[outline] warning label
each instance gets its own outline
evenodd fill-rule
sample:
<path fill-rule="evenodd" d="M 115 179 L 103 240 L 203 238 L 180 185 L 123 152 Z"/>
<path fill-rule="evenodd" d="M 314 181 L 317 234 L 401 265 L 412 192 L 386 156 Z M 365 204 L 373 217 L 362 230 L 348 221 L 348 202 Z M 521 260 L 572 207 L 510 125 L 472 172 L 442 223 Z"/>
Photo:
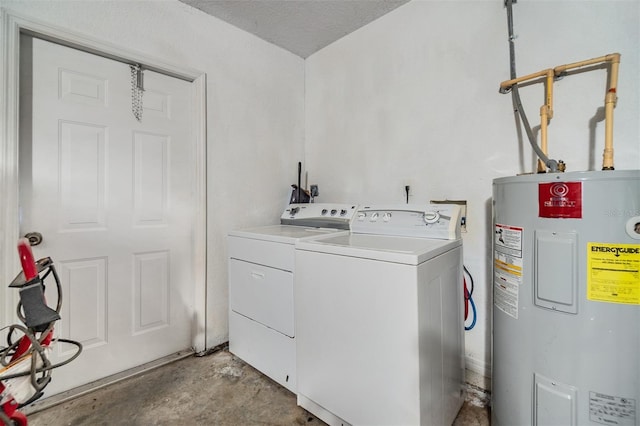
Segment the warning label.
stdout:
<path fill-rule="evenodd" d="M 590 421 L 608 425 L 631 426 L 636 425 L 636 403 L 635 399 L 626 398 L 594 392 L 589 392 L 589 403 Z"/>
<path fill-rule="evenodd" d="M 587 296 L 589 300 L 613 303 L 640 305 L 640 245 L 626 244 L 592 243 L 587 245 Z"/>
<path fill-rule="evenodd" d="M 495 224 L 495 230 L 494 253 L 494 304 L 497 308 L 516 319 L 518 318 L 518 308 L 519 290 L 522 284 L 523 277 L 522 272 L 523 267 L 522 248 L 523 228 L 500 224 Z"/>

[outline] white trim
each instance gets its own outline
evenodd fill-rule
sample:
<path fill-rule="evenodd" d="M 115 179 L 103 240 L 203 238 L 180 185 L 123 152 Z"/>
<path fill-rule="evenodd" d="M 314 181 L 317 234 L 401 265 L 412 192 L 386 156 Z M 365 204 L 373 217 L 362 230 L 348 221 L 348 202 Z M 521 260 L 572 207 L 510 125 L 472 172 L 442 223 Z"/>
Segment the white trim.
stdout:
<path fill-rule="evenodd" d="M 196 146 L 196 173 L 194 233 L 193 243 L 194 293 L 194 305 L 195 323 L 193 327 L 192 341 L 193 349 L 198 352 L 206 349 L 206 162 L 206 76 L 203 72 L 170 64 L 153 57 L 41 22 L 19 15 L 0 7 L 0 37 L 2 41 L 2 65 L 0 69 L 0 192 L 0 269 L 0 308 L 4 313 L 0 318 L 0 325 L 9 324 L 15 311 L 14 296 L 9 294 L 6 287 L 16 273 L 15 244 L 19 236 L 18 207 L 18 134 L 19 112 L 19 55 L 20 33 L 24 33 L 122 62 L 142 64 L 148 69 L 192 82 L 194 91 L 193 102 L 194 126 L 192 130 Z"/>
<path fill-rule="evenodd" d="M 206 114 L 206 74 L 202 73 L 193 83 L 195 93 L 193 110 L 194 124 L 194 136 L 196 140 L 195 161 L 196 186 L 194 192 L 196 208 L 194 219 L 194 252 L 193 267 L 195 284 L 194 301 L 195 323 L 197 328 L 194 332 L 193 339 L 194 351 L 201 352 L 208 348 L 206 337 L 206 326 L 207 322 L 206 311 L 207 294 L 206 290 L 207 274 L 207 190 L 207 156 L 206 143 L 207 137 Z"/>
<path fill-rule="evenodd" d="M 486 362 L 482 360 L 477 359 L 467 354 L 465 357 L 466 369 L 474 372 L 481 376 L 489 378 L 491 377 L 491 364 Z"/>
<path fill-rule="evenodd" d="M 62 45 L 95 54 L 104 57 L 122 62 L 133 64 L 144 64 L 146 69 L 192 82 L 204 74 L 200 71 L 184 67 L 179 67 L 164 61 L 158 58 L 149 56 L 142 52 L 132 50 L 79 33 L 70 31 L 32 18 L 19 15 L 7 9 L 3 8 L 10 26 L 21 32 Z"/>
<path fill-rule="evenodd" d="M 17 149 L 19 98 L 19 85 L 14 83 L 18 80 L 19 60 L 19 27 L 9 14 L 1 9 L 0 14 L 0 36 L 4 41 L 2 45 L 2 62 L 0 84 L 0 189 L 2 207 L 0 211 L 0 281 L 0 307 L 3 311 L 2 318 L 2 325 L 9 324 L 14 315 L 14 298 L 4 289 L 15 275 L 16 258 L 15 247 L 18 237 L 18 219 L 17 210 L 18 200 L 17 183 L 18 169 Z"/>

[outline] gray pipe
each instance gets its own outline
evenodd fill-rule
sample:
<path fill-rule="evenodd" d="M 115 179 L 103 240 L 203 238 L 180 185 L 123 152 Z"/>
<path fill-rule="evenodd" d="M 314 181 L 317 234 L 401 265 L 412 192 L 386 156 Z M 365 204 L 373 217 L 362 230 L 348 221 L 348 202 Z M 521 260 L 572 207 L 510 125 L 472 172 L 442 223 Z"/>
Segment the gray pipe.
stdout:
<path fill-rule="evenodd" d="M 545 155 L 538 145 L 527 118 L 522 105 L 517 84 L 514 84 L 511 90 L 512 92 L 512 99 L 516 107 L 516 110 L 520 116 L 530 144 L 540 160 L 542 161 L 551 172 L 558 172 L 558 163 L 556 160 L 550 159 Z M 513 29 L 513 17 L 512 6 L 513 0 L 506 0 L 508 26 L 509 42 L 510 64 L 510 79 L 516 79 L 515 56 L 515 49 Z"/>

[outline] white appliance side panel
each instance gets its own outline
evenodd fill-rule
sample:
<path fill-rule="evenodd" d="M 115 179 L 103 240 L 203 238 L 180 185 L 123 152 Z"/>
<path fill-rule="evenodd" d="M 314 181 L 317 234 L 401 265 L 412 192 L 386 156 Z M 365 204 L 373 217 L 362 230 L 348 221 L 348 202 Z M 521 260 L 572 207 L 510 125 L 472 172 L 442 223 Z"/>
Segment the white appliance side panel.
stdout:
<path fill-rule="evenodd" d="M 328 411 L 319 405 L 302 394 L 298 392 L 297 397 L 297 405 L 305 409 L 326 423 L 330 426 L 352 426 L 352 425 Z"/>
<path fill-rule="evenodd" d="M 292 392 L 296 393 L 296 348 L 295 339 L 286 336 L 234 312 L 231 312 L 229 318 L 229 331 L 231 338 L 229 344 L 229 351 L 237 356 L 278 383 Z"/>
<path fill-rule="evenodd" d="M 421 386 L 420 390 L 421 400 L 421 424 L 436 425 L 452 424 L 464 401 L 465 377 L 464 342 L 464 330 L 462 258 L 462 247 L 457 248 L 420 265 L 418 269 L 418 315 L 419 325 Z"/>
<path fill-rule="evenodd" d="M 295 301 L 298 383 L 298 391 L 325 409 L 352 424 L 418 424 L 420 419 L 419 383 L 420 379 L 416 277 L 417 268 L 412 266 L 296 250 Z"/>
<path fill-rule="evenodd" d="M 230 309 L 278 331 L 290 337 L 294 337 L 293 274 L 289 272 L 257 264 L 235 259 L 229 259 L 229 289 Z"/>
<path fill-rule="evenodd" d="M 229 258 L 238 259 L 263 265 L 266 265 L 288 271 L 293 271 L 294 267 L 294 245 L 270 241 L 233 236 L 228 236 L 228 242 Z"/>

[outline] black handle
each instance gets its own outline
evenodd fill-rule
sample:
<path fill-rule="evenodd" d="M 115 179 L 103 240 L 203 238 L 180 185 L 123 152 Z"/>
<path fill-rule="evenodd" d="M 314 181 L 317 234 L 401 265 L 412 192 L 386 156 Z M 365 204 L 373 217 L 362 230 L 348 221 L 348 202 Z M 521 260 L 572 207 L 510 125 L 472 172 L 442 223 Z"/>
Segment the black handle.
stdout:
<path fill-rule="evenodd" d="M 302 172 L 301 162 L 298 162 L 298 177 L 297 198 L 297 202 L 301 202 L 301 170 Z"/>

